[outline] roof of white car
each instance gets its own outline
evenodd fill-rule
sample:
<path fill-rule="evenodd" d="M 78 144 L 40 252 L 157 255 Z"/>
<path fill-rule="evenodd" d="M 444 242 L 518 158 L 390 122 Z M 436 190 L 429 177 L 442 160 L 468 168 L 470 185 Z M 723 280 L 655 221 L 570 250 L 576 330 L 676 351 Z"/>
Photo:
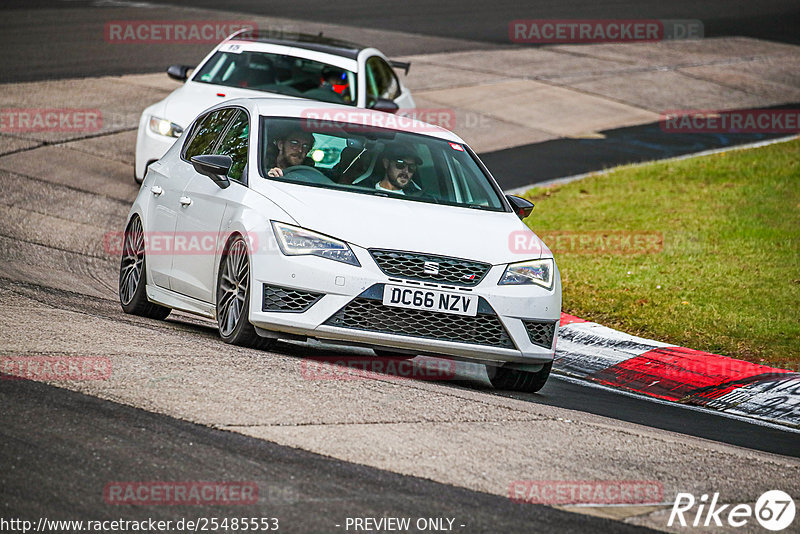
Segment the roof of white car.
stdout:
<path fill-rule="evenodd" d="M 452 132 L 442 127 L 418 120 L 413 117 L 414 110 L 400 111 L 412 116 L 397 115 L 384 112 L 337 104 L 301 99 L 262 98 L 236 99 L 254 104 L 259 115 L 281 117 L 293 117 L 353 124 L 379 128 L 384 128 L 425 135 L 459 143 L 465 144 L 461 138 Z M 442 109 L 443 120 L 450 121 L 454 116 L 452 112 Z M 237 100 L 231 100 L 225 104 L 234 104 Z"/>
<path fill-rule="evenodd" d="M 259 43 L 293 47 L 344 57 L 351 59 L 356 59 L 360 51 L 368 47 L 342 40 L 316 35 L 298 33 L 281 36 L 276 36 L 272 33 L 256 31 L 240 31 L 230 36 L 226 41 Z"/>

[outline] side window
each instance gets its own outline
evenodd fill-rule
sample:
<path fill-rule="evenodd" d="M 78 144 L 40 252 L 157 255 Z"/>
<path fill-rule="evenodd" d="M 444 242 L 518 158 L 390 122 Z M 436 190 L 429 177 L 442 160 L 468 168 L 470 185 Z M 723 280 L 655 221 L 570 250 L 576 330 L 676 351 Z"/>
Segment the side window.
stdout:
<path fill-rule="evenodd" d="M 198 120 L 194 126 L 191 139 L 184 148 L 183 157 L 187 160 L 194 156 L 211 153 L 220 134 L 223 130 L 234 110 L 227 108 L 213 112 Z"/>
<path fill-rule="evenodd" d="M 383 98 L 393 100 L 400 95 L 400 85 L 391 67 L 381 58 L 377 56 L 371 56 L 366 63 L 367 90 L 368 98 L 368 102 L 373 102 L 378 98 Z"/>
<path fill-rule="evenodd" d="M 244 169 L 247 163 L 249 132 L 249 122 L 247 113 L 241 110 L 238 110 L 232 120 L 231 125 L 221 142 L 215 154 L 222 155 L 227 155 L 232 158 L 233 164 L 228 174 L 228 178 L 241 181 Z"/>

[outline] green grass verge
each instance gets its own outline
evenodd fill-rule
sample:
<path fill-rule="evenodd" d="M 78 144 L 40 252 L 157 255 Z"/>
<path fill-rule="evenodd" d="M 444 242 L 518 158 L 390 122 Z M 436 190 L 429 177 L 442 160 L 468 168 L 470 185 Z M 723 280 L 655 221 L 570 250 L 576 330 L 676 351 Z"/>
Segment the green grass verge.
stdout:
<path fill-rule="evenodd" d="M 800 359 L 800 141 L 796 141 L 696 158 L 620 169 L 561 186 L 533 189 L 526 194 L 537 206 L 526 222 L 553 250 L 562 275 L 564 312 L 648 338 L 756 362 L 797 370 Z M 630 242 L 618 240 L 632 234 Z M 663 246 L 653 241 L 663 236 Z"/>

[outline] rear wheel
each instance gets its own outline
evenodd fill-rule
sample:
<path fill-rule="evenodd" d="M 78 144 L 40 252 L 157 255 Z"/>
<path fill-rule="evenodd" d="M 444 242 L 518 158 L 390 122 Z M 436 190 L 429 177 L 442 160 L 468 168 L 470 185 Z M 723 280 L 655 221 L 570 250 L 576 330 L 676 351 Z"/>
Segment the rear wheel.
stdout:
<path fill-rule="evenodd" d="M 127 313 L 155 319 L 165 319 L 169 314 L 171 309 L 148 301 L 146 294 L 146 267 L 144 233 L 141 221 L 138 216 L 134 216 L 129 223 L 123 237 L 123 247 L 119 279 L 119 297 L 123 310 Z"/>
<path fill-rule="evenodd" d="M 238 236 L 229 242 L 222 257 L 218 277 L 217 288 L 216 309 L 219 333 L 224 342 L 231 344 L 256 348 L 267 348 L 274 343 L 273 339 L 259 336 L 249 321 L 250 279 L 250 267 L 247 247 L 245 241 Z"/>
<path fill-rule="evenodd" d="M 550 374 L 552 367 L 552 362 L 548 362 L 540 371 L 534 372 L 524 371 L 502 367 L 487 366 L 487 372 L 490 382 L 496 389 L 505 390 L 511 390 L 532 393 L 539 391 L 545 384 Z"/>

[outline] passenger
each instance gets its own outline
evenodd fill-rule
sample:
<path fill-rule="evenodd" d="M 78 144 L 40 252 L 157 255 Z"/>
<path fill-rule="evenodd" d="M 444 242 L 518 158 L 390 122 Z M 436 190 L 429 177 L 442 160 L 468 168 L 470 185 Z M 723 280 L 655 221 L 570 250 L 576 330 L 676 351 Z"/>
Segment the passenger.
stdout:
<path fill-rule="evenodd" d="M 383 176 L 374 174 L 363 184 L 381 191 L 397 194 L 406 194 L 416 196 L 422 194 L 422 189 L 414 180 L 418 166 L 423 163 L 411 146 L 405 143 L 396 143 L 386 149 L 380 161 L 380 166 L 383 171 Z"/>
<path fill-rule="evenodd" d="M 274 163 L 266 174 L 271 177 L 282 177 L 284 169 L 294 166 L 303 165 L 313 166 L 313 160 L 306 157 L 314 145 L 315 138 L 310 132 L 297 128 L 282 135 L 276 140 L 277 152 Z"/>

